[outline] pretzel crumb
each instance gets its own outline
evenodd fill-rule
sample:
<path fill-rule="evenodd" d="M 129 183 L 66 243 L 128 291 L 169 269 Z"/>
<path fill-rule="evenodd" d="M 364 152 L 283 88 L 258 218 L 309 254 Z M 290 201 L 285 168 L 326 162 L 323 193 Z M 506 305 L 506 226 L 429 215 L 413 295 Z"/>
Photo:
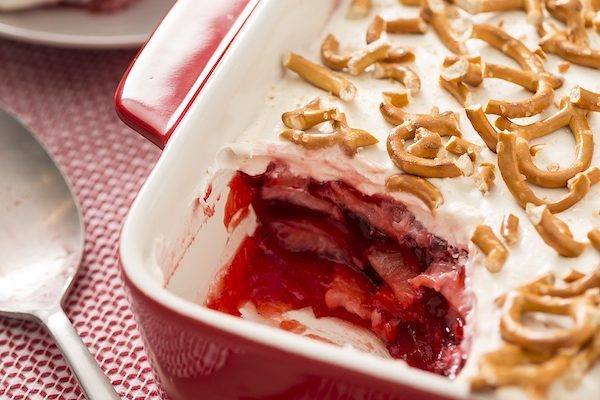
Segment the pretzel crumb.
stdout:
<path fill-rule="evenodd" d="M 475 230 L 470 240 L 487 256 L 484 263 L 485 266 L 490 272 L 495 273 L 500 271 L 508 258 L 508 251 L 507 249 L 493 231 L 491 227 L 487 225 L 478 225 Z"/>
<path fill-rule="evenodd" d="M 558 71 L 562 74 L 564 74 L 568 72 L 571 67 L 571 63 L 567 61 L 562 61 L 557 64 Z"/>
<path fill-rule="evenodd" d="M 372 7 L 372 0 L 352 0 L 349 7 L 346 17 L 352 20 L 357 19 L 361 19 L 367 17 Z"/>
<path fill-rule="evenodd" d="M 367 29 L 366 36 L 366 40 L 367 44 L 369 44 L 380 39 L 382 35 L 386 30 L 386 22 L 380 15 L 376 15 L 370 24 Z"/>
<path fill-rule="evenodd" d="M 400 91 L 398 92 L 382 92 L 382 96 L 385 102 L 392 105 L 396 107 L 403 107 L 407 106 L 410 102 L 410 95 L 408 91 Z"/>
<path fill-rule="evenodd" d="M 490 192 L 496 177 L 495 170 L 495 164 L 491 163 L 483 163 L 478 167 L 478 172 L 475 176 L 475 181 L 478 188 L 482 194 L 486 194 Z"/>
<path fill-rule="evenodd" d="M 513 214 L 509 213 L 503 218 L 500 229 L 501 235 L 505 240 L 507 244 L 512 245 L 518 241 L 519 237 L 519 218 Z"/>

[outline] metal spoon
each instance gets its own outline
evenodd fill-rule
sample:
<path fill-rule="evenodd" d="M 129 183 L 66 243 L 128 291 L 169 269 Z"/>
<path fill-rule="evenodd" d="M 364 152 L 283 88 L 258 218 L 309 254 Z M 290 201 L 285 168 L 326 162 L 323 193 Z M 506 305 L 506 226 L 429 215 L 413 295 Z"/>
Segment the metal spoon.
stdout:
<path fill-rule="evenodd" d="M 45 325 L 57 343 L 89 400 L 119 399 L 118 395 L 76 332 L 62 309 L 61 304 L 75 276 L 82 257 L 84 241 L 84 228 L 77 201 L 65 178 L 55 163 L 43 147 L 25 127 L 13 117 L 0 109 L 0 315 L 37 321 Z"/>

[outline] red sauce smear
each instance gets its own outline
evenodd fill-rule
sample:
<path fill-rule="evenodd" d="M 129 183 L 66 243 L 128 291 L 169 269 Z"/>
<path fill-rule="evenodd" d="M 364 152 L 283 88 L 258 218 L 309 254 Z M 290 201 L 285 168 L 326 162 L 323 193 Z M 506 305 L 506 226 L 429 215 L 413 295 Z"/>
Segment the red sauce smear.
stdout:
<path fill-rule="evenodd" d="M 248 302 L 253 303 L 260 314 L 265 315 L 310 307 L 317 317 L 336 317 L 371 330 L 384 342 L 392 357 L 405 360 L 410 366 L 453 378 L 463 366 L 466 358 L 462 346 L 465 309 L 469 309 L 464 292 L 464 263 L 467 256 L 466 251 L 449 246 L 446 241 L 426 231 L 402 203 L 383 195 L 367 196 L 342 181 L 321 182 L 292 175 L 284 163 L 272 163 L 264 174 L 251 176 L 239 171 L 230 183 L 230 192 L 225 211 L 225 224 L 231 223 L 235 216 L 247 215 L 250 205 L 257 215 L 258 225 L 254 235 L 246 238 L 209 295 L 207 307 L 233 315 L 240 315 L 239 308 Z"/>

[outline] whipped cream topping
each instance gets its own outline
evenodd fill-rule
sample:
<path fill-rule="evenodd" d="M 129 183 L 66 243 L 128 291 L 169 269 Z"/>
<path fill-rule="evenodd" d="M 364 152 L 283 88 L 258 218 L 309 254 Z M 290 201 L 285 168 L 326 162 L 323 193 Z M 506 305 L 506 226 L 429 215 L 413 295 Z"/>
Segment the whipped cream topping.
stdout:
<path fill-rule="evenodd" d="M 348 77 L 359 90 L 353 102 L 344 102 L 303 81 L 295 74 L 287 72 L 265 100 L 265 106 L 253 124 L 230 146 L 221 153 L 218 162 L 220 168 L 240 168 L 248 173 L 261 173 L 273 156 L 290 163 L 293 172 L 324 180 L 357 177 L 350 182 L 366 193 L 383 192 L 385 178 L 400 171 L 393 165 L 386 151 L 386 139 L 392 128 L 380 115 L 381 92 L 404 89 L 400 83 L 374 79 L 369 71 L 357 77 Z M 562 277 L 571 267 L 586 273 L 598 266 L 600 259 L 598 252 L 589 246 L 579 258 L 563 258 L 545 244 L 515 200 L 498 172 L 491 193 L 482 196 L 472 177 L 429 179 L 442 192 L 445 202 L 433 215 L 414 197 L 404 194 L 392 194 L 404 201 L 429 230 L 442 236 L 452 244 L 469 247 L 468 286 L 476 299 L 468 323 L 471 349 L 467 365 L 456 380 L 447 384 L 466 387 L 470 376 L 477 373 L 477 361 L 482 354 L 499 348 L 502 343 L 499 330 L 499 310 L 493 301 L 499 296 L 550 271 Z M 366 130 L 377 137 L 381 143 L 361 150 L 353 160 L 349 158 L 336 148 L 308 151 L 279 139 L 278 134 L 284 127 L 281 122 L 281 113 L 303 106 L 318 95 L 326 105 L 337 107 L 347 115 L 350 126 Z M 464 138 L 482 147 L 479 162 L 496 162 L 496 155 L 489 151 L 466 117 L 463 108 L 439 86 L 438 79 L 443 59 L 450 54 L 432 30 L 423 35 L 387 35 L 390 42 L 412 47 L 416 54 L 416 62 L 410 65 L 422 79 L 422 90 L 405 109 L 409 112 L 427 113 L 436 105 L 441 112 L 450 110 L 458 113 Z M 402 6 L 397 0 L 375 0 L 371 17 L 360 20 L 345 19 L 348 1 L 343 1 L 324 31 L 309 47 L 289 49 L 315 61 L 319 61 L 319 47 L 327 33 L 333 33 L 341 43 L 341 52 L 364 48 L 366 28 L 374 15 L 379 14 L 385 18 L 417 16 L 419 8 Z M 483 254 L 468 239 L 478 224 L 485 223 L 498 232 L 503 217 L 510 212 L 520 218 L 520 237 L 517 243 L 509 247 L 510 255 L 501 272 L 491 274 L 483 265 Z M 600 226 L 600 185 L 595 185 L 583 200 L 558 216 L 570 226 L 576 240 L 587 242 L 586 233 Z M 535 163 L 543 168 L 558 163 L 563 169 L 575 159 L 575 143 L 569 128 L 564 128 L 530 143 L 546 145 L 536 154 Z M 504 21 L 504 30 L 534 49 L 539 39 L 534 26 L 526 24 L 524 12 L 502 12 L 468 17 L 477 22 L 495 24 Z M 558 64 L 562 59 L 549 55 L 545 70 L 564 77 L 564 85 L 555 94 L 556 100 L 568 95 L 571 88 L 577 85 L 599 92 L 598 71 L 574 65 L 564 74 L 558 74 Z M 525 89 L 501 80 L 486 79 L 481 87 L 473 89 L 471 104 L 485 104 L 489 99 L 518 100 L 532 96 Z M 596 365 L 587 375 L 579 388 L 569 391 L 561 384 L 552 385 L 549 398 L 590 399 L 600 395 L 600 365 Z M 480 53 L 484 61 L 518 67 L 515 62 L 481 41 L 469 40 L 467 44 L 470 53 Z M 596 140 L 592 165 L 600 165 L 600 146 L 597 131 L 600 127 L 600 116 L 590 113 L 589 120 Z M 481 398 L 518 399 L 527 397 L 520 389 L 504 388 Z M 539 197 L 559 198 L 567 192 L 562 189 L 543 189 L 533 186 Z M 553 114 L 557 109 L 551 107 L 540 116 L 515 121 L 519 123 L 529 123 Z M 597 35 L 591 35 L 591 47 L 600 47 Z"/>

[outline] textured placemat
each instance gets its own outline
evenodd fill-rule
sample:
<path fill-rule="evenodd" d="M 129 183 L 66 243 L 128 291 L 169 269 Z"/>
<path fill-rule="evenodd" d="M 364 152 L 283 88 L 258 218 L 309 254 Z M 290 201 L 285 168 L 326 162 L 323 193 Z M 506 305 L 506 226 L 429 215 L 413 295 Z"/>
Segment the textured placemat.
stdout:
<path fill-rule="evenodd" d="M 81 272 L 66 303 L 66 311 L 78 332 L 122 397 L 128 399 L 156 399 L 162 397 L 144 350 L 142 341 L 127 300 L 119 273 L 116 256 L 118 236 L 122 222 L 133 199 L 158 157 L 159 151 L 120 122 L 113 109 L 113 96 L 119 80 L 135 53 L 122 51 L 98 52 L 51 49 L 0 40 L 0 105 L 17 115 L 40 137 L 64 169 L 80 200 L 86 226 L 86 246 Z M 33 323 L 0 318 L 0 399 L 78 399 L 84 397 L 58 349 L 44 329 Z"/>

